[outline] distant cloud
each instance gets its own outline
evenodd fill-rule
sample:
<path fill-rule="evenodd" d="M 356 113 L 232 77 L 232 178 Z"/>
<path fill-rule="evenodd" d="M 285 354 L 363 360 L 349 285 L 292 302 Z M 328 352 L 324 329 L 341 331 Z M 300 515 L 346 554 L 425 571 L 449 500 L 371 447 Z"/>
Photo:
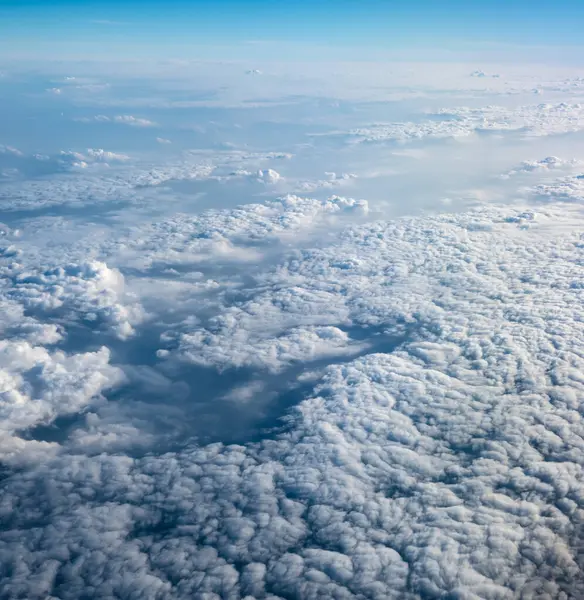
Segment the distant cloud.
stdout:
<path fill-rule="evenodd" d="M 168 139 L 159 137 L 157 137 L 156 140 L 159 144 L 166 145 L 172 144 L 172 141 Z"/>
<path fill-rule="evenodd" d="M 104 115 L 97 115 L 93 117 L 80 117 L 73 120 L 86 123 L 94 122 L 101 123 L 117 123 L 127 125 L 134 127 L 154 127 L 158 125 L 154 122 L 145 118 L 136 117 L 131 115 L 119 115 L 111 117 Z"/>
<path fill-rule="evenodd" d="M 121 123 L 132 126 L 139 127 L 151 127 L 157 125 L 153 121 L 147 120 L 149 119 L 135 117 L 131 115 L 123 115 L 119 116 L 114 116 L 113 121 L 117 123 Z"/>
<path fill-rule="evenodd" d="M 260 169 L 256 171 L 250 171 L 243 169 L 238 170 L 233 172 L 227 176 L 218 176 L 215 178 L 222 180 L 227 180 L 231 178 L 245 178 L 251 181 L 255 181 L 267 184 L 276 184 L 284 178 L 275 170 L 269 168 L 267 169 Z"/>
<path fill-rule="evenodd" d="M 574 159 L 567 160 L 553 156 L 550 156 L 543 159 L 535 161 L 525 161 L 502 176 L 504 179 L 522 173 L 526 173 L 548 171 L 556 171 L 560 170 L 569 171 L 584 165 L 584 162 Z"/>
<path fill-rule="evenodd" d="M 547 181 L 534 187 L 529 190 L 530 194 L 536 198 L 550 202 L 568 202 L 580 204 L 584 204 L 584 175 L 563 177 L 553 181 Z"/>
<path fill-rule="evenodd" d="M 357 175 L 350 173 L 343 173 L 339 175 L 333 172 L 325 172 L 326 179 L 301 182 L 297 187 L 299 191 L 305 192 L 309 192 L 321 189 L 331 189 L 346 186 L 357 179 Z"/>
<path fill-rule="evenodd" d="M 18 149 L 11 146 L 8 146 L 0 144 L 0 153 L 5 154 L 9 154 L 18 157 L 23 157 L 24 155 L 25 154 Z"/>
<path fill-rule="evenodd" d="M 479 78 L 488 78 L 486 77 L 498 78 L 501 76 L 498 74 L 487 75 L 484 71 L 480 70 L 476 70 L 470 73 L 471 78 L 472 77 Z"/>
<path fill-rule="evenodd" d="M 74 167 L 84 168 L 93 163 L 99 163 L 107 166 L 108 162 L 124 162 L 130 160 L 130 156 L 101 149 L 93 149 L 89 148 L 85 153 L 69 151 L 61 151 L 59 160 Z"/>
<path fill-rule="evenodd" d="M 442 109 L 436 112 L 433 120 L 423 120 L 419 122 L 396 122 L 376 124 L 347 131 L 333 131 L 327 134 L 313 134 L 317 136 L 322 135 L 344 137 L 350 143 L 408 142 L 428 138 L 451 138 L 464 137 L 481 132 L 502 133 L 516 133 L 526 137 L 536 137 L 565 134 L 584 130 L 584 104 L 557 103 L 521 106 L 511 109 L 500 106 L 488 106 L 481 108 L 462 107 L 450 109 Z"/>

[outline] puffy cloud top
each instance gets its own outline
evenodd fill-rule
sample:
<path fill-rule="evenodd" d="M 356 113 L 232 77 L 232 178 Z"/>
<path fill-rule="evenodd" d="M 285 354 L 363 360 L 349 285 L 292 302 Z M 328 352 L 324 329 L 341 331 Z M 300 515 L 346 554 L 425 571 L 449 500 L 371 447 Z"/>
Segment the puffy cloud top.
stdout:
<path fill-rule="evenodd" d="M 441 109 L 434 115 L 435 119 L 416 122 L 402 122 L 382 123 L 355 129 L 346 132 L 336 131 L 326 135 L 345 136 L 352 143 L 364 143 L 394 141 L 404 142 L 426 138 L 451 138 L 467 136 L 477 132 L 514 132 L 528 136 L 548 136 L 580 131 L 584 128 L 584 104 L 557 103 L 520 106 L 512 109 L 499 106 L 490 106 L 479 108 L 462 107 L 451 109 Z"/>
<path fill-rule="evenodd" d="M 95 125 L 74 133 L 100 137 L 67 151 L 21 152 L 31 141 L 6 139 L 0 155 L 0 307 L 0 598 L 54 599 L 103 598 L 266 600 L 577 599 L 584 598 L 584 445 L 582 176 L 575 136 L 550 137 L 582 130 L 582 105 L 575 102 L 521 105 L 529 90 L 576 100 L 583 86 L 579 77 L 526 73 L 499 79 L 461 65 L 448 79 L 449 100 L 444 93 L 446 69 L 429 68 L 422 85 L 410 65 L 368 75 L 361 63 L 326 73 L 308 64 L 299 76 L 246 77 L 240 65 L 170 61 L 163 67 L 170 78 L 144 93 L 145 79 L 112 77 L 108 89 L 98 79 L 53 77 L 29 89 L 60 85 L 50 104 Z M 385 212 L 389 199 L 412 215 L 425 179 L 431 194 L 456 207 L 501 198 L 526 205 L 393 220 Z M 203 150 L 180 151 L 191 135 L 174 116 L 189 111 L 218 120 L 196 128 Z M 430 140 L 424 149 L 365 147 L 359 142 Z M 335 139 L 301 139 L 308 130 L 336 132 L 358 145 L 338 146 Z M 297 153 L 237 151 L 237 144 L 263 142 Z M 340 188 L 373 197 L 373 203 L 325 193 Z M 133 158 L 111 151 L 121 130 Z M 205 93 L 186 99 L 185 72 Z M 472 107 L 443 108 L 472 92 Z M 327 83 L 327 96 L 306 87 L 309 79 Z M 485 133 L 464 144 L 438 139 Z M 410 115 L 405 122 L 391 122 L 391 112 Z M 432 114 L 416 112 L 416 106 L 432 106 Z M 233 89 L 245 80 L 250 94 Z M 165 124 L 149 120 L 154 108 Z"/>
<path fill-rule="evenodd" d="M 130 597 L 133 593 L 145 598 L 413 598 L 446 596 L 470 598 L 578 598 L 584 594 L 582 574 L 584 559 L 578 539 L 584 516 L 582 394 L 582 325 L 580 237 L 577 231 L 565 232 L 578 213 L 562 205 L 530 214 L 531 229 L 521 228 L 526 212 L 490 210 L 463 215 L 376 223 L 348 229 L 334 244 L 295 253 L 277 267 L 270 267 L 243 295 L 226 296 L 220 314 L 205 326 L 195 324 L 166 359 L 189 361 L 226 372 L 245 363 L 259 376 L 300 361 L 318 372 L 305 399 L 288 414 L 284 429 L 245 445 L 188 444 L 174 451 L 134 458 L 113 453 L 90 454 L 62 452 L 4 481 L 0 557 L 8 569 L 2 585 L 6 597 Z M 105 385 L 94 358 L 76 359 L 94 365 L 81 396 L 66 391 L 68 359 L 57 354 L 43 373 L 35 398 L 48 398 L 53 385 L 60 391 L 62 411 L 77 410 Z M 22 375 L 30 363 L 45 364 L 48 358 L 28 347 L 14 348 L 7 374 L 16 407 L 28 386 Z"/>

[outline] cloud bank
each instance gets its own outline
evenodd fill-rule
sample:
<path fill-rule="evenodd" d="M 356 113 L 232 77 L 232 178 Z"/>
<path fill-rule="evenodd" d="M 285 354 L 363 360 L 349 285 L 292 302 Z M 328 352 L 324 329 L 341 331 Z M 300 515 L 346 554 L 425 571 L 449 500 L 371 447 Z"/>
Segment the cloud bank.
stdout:
<path fill-rule="evenodd" d="M 556 135 L 581 131 L 584 127 L 584 105 L 577 103 L 570 104 L 562 102 L 557 104 L 544 104 L 519 106 L 511 109 L 499 106 L 489 106 L 476 109 L 465 107 L 449 109 L 442 109 L 433 115 L 431 120 L 421 120 L 417 122 L 404 122 L 380 123 L 346 132 L 336 131 L 325 135 L 345 137 L 349 143 L 405 142 L 429 138 L 439 139 L 464 137 L 477 133 L 494 133 L 509 132 L 531 137 Z"/>
<path fill-rule="evenodd" d="M 0 153 L 0 391 L 0 599 L 121 598 L 222 600 L 361 599 L 578 599 L 584 597 L 583 269 L 582 108 L 582 79 L 576 72 L 512 71 L 512 65 L 460 65 L 447 70 L 409 65 L 270 66 L 169 61 L 159 79 L 146 81 L 149 65 L 95 67 L 75 62 L 53 67 L 62 73 L 11 76 L 5 89 L 13 105 Z M 26 94 L 23 89 L 46 90 L 58 84 L 63 94 Z M 534 89 L 546 103 L 532 104 Z M 71 127 L 78 119 L 92 126 Z"/>
<path fill-rule="evenodd" d="M 107 597 L 137 594 L 146 598 L 412 598 L 445 596 L 473 598 L 577 598 L 584 592 L 581 576 L 584 558 L 581 548 L 583 429 L 580 413 L 582 324 L 580 238 L 577 230 L 567 235 L 564 226 L 580 218 L 579 209 L 557 204 L 535 214 L 508 210 L 485 210 L 465 215 L 383 222 L 350 228 L 333 244 L 300 252 L 267 271 L 236 302 L 228 301 L 207 325 L 195 325 L 163 353 L 166 361 L 188 362 L 225 372 L 247 366 L 258 378 L 316 360 L 319 364 L 305 399 L 289 412 L 282 429 L 245 446 L 213 443 L 138 458 L 110 453 L 89 454 L 63 451 L 4 481 L 2 547 L 5 597 Z M 60 414 L 78 410 L 116 378 L 107 374 L 107 354 L 39 357 L 28 346 L 10 361 L 6 384 L 18 405 L 30 364 L 43 364 L 36 399 L 58 390 Z M 91 365 L 92 375 L 79 393 L 81 376 L 75 379 L 73 396 L 61 384 L 69 369 L 67 359 Z M 17 410 L 6 418 L 16 428 L 27 423 Z"/>

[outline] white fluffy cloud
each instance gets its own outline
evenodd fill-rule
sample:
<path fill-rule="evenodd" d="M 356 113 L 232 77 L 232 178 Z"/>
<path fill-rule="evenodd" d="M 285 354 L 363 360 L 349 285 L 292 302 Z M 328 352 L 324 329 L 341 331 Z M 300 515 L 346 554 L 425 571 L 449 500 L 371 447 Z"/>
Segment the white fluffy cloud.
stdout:
<path fill-rule="evenodd" d="M 579 162 L 556 159 L 555 154 L 579 156 L 571 136 L 550 136 L 582 130 L 581 81 L 572 74 L 516 74 L 508 64 L 501 78 L 483 76 L 500 69 L 493 65 L 469 78 L 472 67 L 428 68 L 421 79 L 413 67 L 341 66 L 333 72 L 305 65 L 301 77 L 246 77 L 242 65 L 197 64 L 197 78 L 187 64 L 165 65 L 165 78 L 144 92 L 144 80 L 134 87 L 135 73 L 115 79 L 106 94 L 75 94 L 73 85 L 93 81 L 73 78 L 50 103 L 63 104 L 63 115 L 99 114 L 85 121 L 147 127 L 155 123 L 137 115 L 158 103 L 169 131 L 153 130 L 142 151 L 129 128 L 87 127 L 74 133 L 92 136 L 82 147 L 132 147 L 132 157 L 97 149 L 31 155 L 0 145 L 0 207 L 8 223 L 0 228 L 0 598 L 118 598 L 228 600 L 340 599 L 415 600 L 427 598 L 575 600 L 584 597 L 584 484 L 582 247 L 583 193 Z M 485 178 L 531 204 L 517 208 L 480 208 L 470 213 L 388 220 L 380 204 L 336 196 L 324 200 L 293 195 L 351 186 L 356 194 L 382 196 L 413 214 L 416 183 L 426 176 L 435 195 L 453 198 L 470 188 L 480 203 L 497 196 L 482 188 Z M 362 145 L 339 147 L 334 140 L 304 137 L 309 129 L 320 133 L 335 129 L 357 142 L 466 136 L 484 130 L 498 133 L 464 145 L 438 142 L 400 152 Z M 278 151 L 180 151 L 193 129 L 182 121 L 196 103 L 215 106 L 219 128 L 200 128 L 201 146 L 226 149 L 225 139 Z M 514 96 L 534 89 L 553 96 L 554 104 L 514 106 Z M 186 74 L 206 91 L 202 99 L 186 100 Z M 474 108 L 439 109 L 466 101 L 471 90 Z M 175 141 L 160 156 L 158 133 Z M 234 83 L 244 79 L 254 90 L 236 93 Z M 387 100 L 406 97 L 408 105 L 388 106 Z M 217 70 L 223 72 L 225 87 L 217 91 Z M 465 176 L 474 169 L 484 179 L 478 183 Z M 376 194 L 373 179 L 390 186 Z M 221 112 L 228 103 L 246 110 Z M 442 167 L 454 173 L 446 184 Z"/>
<path fill-rule="evenodd" d="M 133 326 L 143 318 L 143 312 L 138 302 L 124 290 L 124 279 L 121 273 L 115 269 L 108 268 L 106 264 L 98 261 L 94 261 L 80 265 L 72 264 L 39 270 L 32 270 L 13 262 L 1 275 L 10 283 L 5 292 L 7 297 L 16 300 L 27 310 L 33 313 L 39 312 L 54 316 L 63 323 L 73 323 L 79 319 L 94 326 L 107 328 L 123 339 L 133 334 Z"/>
<path fill-rule="evenodd" d="M 555 202 L 559 201 L 566 202 L 573 202 L 580 203 L 584 201 L 584 175 L 566 177 L 542 183 L 536 186 L 530 190 L 536 197 L 543 198 L 551 202 Z"/>
<path fill-rule="evenodd" d="M 368 206 L 367 201 L 350 199 L 335 196 L 323 201 L 291 195 L 261 204 L 245 205 L 230 211 L 211 211 L 201 216 L 192 217 L 182 214 L 154 223 L 148 228 L 137 229 L 131 239 L 124 241 L 124 254 L 129 264 L 146 268 L 157 264 L 166 266 L 196 264 L 208 261 L 232 260 L 236 262 L 256 261 L 262 256 L 262 248 L 270 241 L 288 241 L 296 235 L 303 235 L 310 231 L 330 224 L 336 219 L 361 218 L 367 214 Z"/>
<path fill-rule="evenodd" d="M 68 166 L 76 168 L 86 168 L 92 164 L 96 164 L 108 166 L 110 162 L 124 162 L 130 160 L 129 156 L 124 154 L 107 151 L 103 149 L 93 149 L 89 148 L 85 153 L 70 151 L 60 151 L 59 161 Z"/>
<path fill-rule="evenodd" d="M 347 132 L 337 131 L 325 135 L 346 137 L 351 143 L 365 143 L 395 141 L 401 142 L 417 140 L 425 138 L 448 138 L 465 137 L 477 132 L 499 132 L 518 133 L 524 136 L 548 136 L 580 131 L 584 129 L 584 105 L 579 103 L 557 103 L 520 106 L 515 108 L 508 108 L 500 106 L 488 106 L 480 108 L 463 107 L 451 109 L 442 109 L 437 112 L 432 120 L 421 120 L 417 122 L 401 122 L 383 123 L 357 128 Z"/>
<path fill-rule="evenodd" d="M 92 597 L 139 595 L 146 598 L 383 598 L 457 597 L 476 598 L 578 598 L 584 593 L 579 525 L 584 515 L 581 349 L 583 319 L 579 231 L 564 228 L 580 216 L 577 210 L 564 205 L 530 213 L 531 229 L 521 228 L 526 212 L 490 210 L 463 215 L 376 223 L 349 229 L 334 244 L 299 253 L 257 279 L 242 301 L 226 301 L 215 327 L 192 330 L 211 337 L 216 352 L 193 352 L 217 369 L 237 368 L 245 351 L 250 365 L 260 370 L 323 355 L 329 362 L 313 392 L 289 414 L 284 432 L 243 446 L 216 443 L 138 459 L 112 454 L 85 456 L 64 453 L 5 481 L 2 509 L 7 525 L 0 537 L 2 562 L 10 567 L 3 584 L 7 595 L 76 597 L 91 590 Z M 350 342 L 361 345 L 359 358 L 330 355 Z M 50 484 L 50 502 L 39 502 L 39 491 Z"/>
<path fill-rule="evenodd" d="M 115 273 L 106 269 L 105 265 L 88 265 L 86 269 L 70 267 L 68 273 L 63 270 L 41 273 L 26 271 L 14 260 L 20 257 L 15 246 L 7 246 L 1 251 L 0 280 L 1 337 L 0 351 L 0 460 L 9 461 L 35 457 L 35 451 L 45 452 L 57 446 L 24 440 L 16 434 L 33 426 L 49 424 L 61 416 L 79 414 L 95 401 L 102 399 L 101 392 L 120 383 L 123 374 L 109 364 L 110 352 L 105 346 L 93 352 L 67 353 L 54 347 L 67 337 L 69 328 L 74 326 L 74 319 L 105 317 L 118 335 L 126 336 L 131 328 L 123 307 L 115 304 L 112 288 L 120 288 Z M 49 318 L 62 310 L 67 311 L 58 318 Z"/>
<path fill-rule="evenodd" d="M 570 171 L 582 166 L 584 162 L 574 159 L 568 160 L 553 156 L 550 156 L 540 160 L 536 160 L 524 161 L 519 165 L 511 170 L 502 177 L 506 178 L 523 173 L 554 171 Z"/>
<path fill-rule="evenodd" d="M 98 170 L 112 166 L 131 162 L 128 155 L 100 149 L 90 148 L 82 151 L 68 150 L 62 150 L 53 154 L 25 153 L 12 146 L 0 146 L 0 176 L 8 182 L 17 181 L 13 186 L 4 186 L 0 192 L 0 202 L 5 198 L 14 198 L 18 206 L 18 198 L 26 194 L 27 189 L 32 187 L 41 188 L 47 188 L 48 195 L 58 183 L 71 189 L 71 182 L 69 178 L 59 179 L 58 176 L 64 173 L 70 174 L 76 171 L 81 171 L 89 169 Z M 56 179 L 51 182 L 44 181 L 40 182 L 35 180 L 52 175 Z M 66 198 L 61 198 L 59 202 L 66 202 Z M 38 196 L 34 202 L 38 204 Z"/>
<path fill-rule="evenodd" d="M 0 407 L 1 422 L 0 429 L 0 459 L 4 461 L 18 460 L 23 456 L 31 457 L 41 444 L 27 442 L 16 436 L 16 432 L 38 425 L 51 424 L 57 417 L 77 414 L 83 411 L 94 401 L 101 398 L 102 391 L 119 383 L 123 377 L 121 371 L 109 365 L 110 353 L 104 346 L 99 351 L 68 355 L 60 351 L 51 351 L 42 346 L 36 346 L 26 341 L 0 341 L 0 393 L 2 400 Z M 50 447 L 46 443 L 45 452 Z"/>
<path fill-rule="evenodd" d="M 9 182 L 0 188 L 0 206 L 5 211 L 22 210 L 33 210 L 62 205 L 78 205 L 97 206 L 123 202 L 129 204 L 144 202 L 143 192 L 147 188 L 152 188 L 173 181 L 185 181 L 223 179 L 225 175 L 215 175 L 216 170 L 251 173 L 265 182 L 277 181 L 276 171 L 268 168 L 251 171 L 248 166 L 286 159 L 291 155 L 283 153 L 273 153 L 227 152 L 218 154 L 201 152 L 186 153 L 178 159 L 174 157 L 165 164 L 155 164 L 143 163 L 138 165 L 125 154 L 99 149 L 88 149 L 84 151 L 63 151 L 54 157 L 41 155 L 27 155 L 12 147 L 0 147 L 0 154 L 5 154 L 18 161 L 17 167 L 21 167 L 21 161 L 31 161 L 38 165 L 48 165 L 53 173 L 65 170 L 77 172 L 77 178 L 55 176 L 49 179 L 39 180 L 32 178 L 12 184 L 10 173 L 5 173 Z M 117 167 L 110 173 L 102 173 L 100 167 L 111 164 Z M 86 168 L 95 165 L 95 170 Z"/>
<path fill-rule="evenodd" d="M 266 184 L 274 184 L 278 182 L 282 179 L 281 175 L 275 170 L 269 168 L 267 169 L 260 169 L 256 171 L 250 171 L 243 169 L 237 170 L 227 176 L 217 176 L 217 179 L 222 180 L 228 180 L 232 178 L 244 178 Z"/>
<path fill-rule="evenodd" d="M 301 182 L 298 187 L 299 191 L 306 193 L 321 189 L 332 189 L 346 186 L 357 179 L 357 175 L 349 173 L 343 173 L 339 175 L 334 172 L 328 172 L 324 174 L 326 178 L 314 181 Z"/>

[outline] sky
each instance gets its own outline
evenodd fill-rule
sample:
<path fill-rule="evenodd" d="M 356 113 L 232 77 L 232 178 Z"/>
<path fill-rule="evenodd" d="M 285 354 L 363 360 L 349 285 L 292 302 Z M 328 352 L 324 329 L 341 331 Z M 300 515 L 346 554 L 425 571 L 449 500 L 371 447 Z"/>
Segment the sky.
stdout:
<path fill-rule="evenodd" d="M 582 23 L 581 7 L 538 3 L 184 3 L 170 2 L 0 2 L 0 599 L 175 600 L 581 600 L 584 596 L 584 63 L 576 32 Z"/>
<path fill-rule="evenodd" d="M 429 56 L 431 49 L 469 50 L 469 45 L 496 44 L 527 46 L 581 46 L 580 25 L 584 10 L 580 1 L 565 2 L 556 7 L 547 2 L 535 1 L 495 2 L 430 1 L 400 2 L 372 0 L 357 2 L 324 0 L 317 2 L 289 2 L 220 0 L 216 2 L 175 0 L 163 3 L 151 0 L 145 2 L 125 1 L 17 1 L 3 0 L 0 4 L 0 29 L 3 52 L 20 56 L 24 55 L 72 57 L 80 53 L 84 56 L 125 54 L 136 57 L 185 53 L 203 58 L 216 57 L 236 59 L 242 54 L 241 44 L 257 42 L 276 42 L 269 55 L 276 58 L 293 51 L 277 47 L 285 42 L 297 46 L 296 52 L 302 52 L 302 46 L 333 47 L 339 56 L 350 51 L 356 56 L 383 54 L 402 50 L 425 49 Z M 247 57 L 255 54 L 247 46 L 243 51 Z"/>

